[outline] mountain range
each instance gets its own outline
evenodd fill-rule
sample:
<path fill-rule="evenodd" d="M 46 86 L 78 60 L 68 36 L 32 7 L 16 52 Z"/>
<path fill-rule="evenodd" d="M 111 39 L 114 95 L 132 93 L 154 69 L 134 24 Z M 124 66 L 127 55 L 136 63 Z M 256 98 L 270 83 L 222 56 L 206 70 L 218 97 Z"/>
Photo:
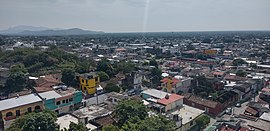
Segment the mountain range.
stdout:
<path fill-rule="evenodd" d="M 65 29 L 55 28 L 54 29 L 46 27 L 39 27 L 31 26 L 19 25 L 21 26 L 17 26 L 9 28 L 5 30 L 0 31 L 0 34 L 5 35 L 16 35 L 25 36 L 30 35 L 39 36 L 43 36 L 64 35 L 86 35 L 97 34 L 101 34 L 105 32 L 99 31 L 93 31 L 85 30 L 78 28 Z"/>

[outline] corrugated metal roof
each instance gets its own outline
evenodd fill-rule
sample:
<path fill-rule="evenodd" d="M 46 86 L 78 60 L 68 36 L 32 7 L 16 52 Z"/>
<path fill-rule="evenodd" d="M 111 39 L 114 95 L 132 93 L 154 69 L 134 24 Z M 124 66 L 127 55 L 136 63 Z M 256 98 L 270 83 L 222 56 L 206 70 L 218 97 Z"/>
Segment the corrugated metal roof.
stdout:
<path fill-rule="evenodd" d="M 0 111 L 3 111 L 4 110 L 13 108 L 21 106 L 28 104 L 29 104 L 42 101 L 42 99 L 36 94 L 28 94 L 30 95 L 21 96 L 17 97 L 4 100 L 0 101 Z"/>

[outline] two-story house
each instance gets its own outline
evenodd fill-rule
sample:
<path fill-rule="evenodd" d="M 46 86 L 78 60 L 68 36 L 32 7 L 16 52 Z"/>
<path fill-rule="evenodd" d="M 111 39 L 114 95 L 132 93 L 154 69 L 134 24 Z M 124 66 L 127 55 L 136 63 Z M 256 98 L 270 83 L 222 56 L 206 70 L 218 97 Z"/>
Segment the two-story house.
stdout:
<path fill-rule="evenodd" d="M 77 79 L 78 79 L 80 84 L 80 88 L 82 91 L 84 93 L 88 95 L 92 95 L 96 93 L 97 89 L 98 86 L 100 82 L 100 78 L 99 77 L 95 72 L 93 72 L 89 73 L 81 74 L 77 75 Z"/>
<path fill-rule="evenodd" d="M 186 93 L 188 92 L 189 88 L 191 85 L 192 78 L 188 77 L 178 76 L 173 77 L 169 76 L 161 80 L 161 86 L 166 92 L 173 93 L 177 93 L 181 92 Z"/>
<path fill-rule="evenodd" d="M 67 88 L 66 86 L 56 86 L 55 85 L 54 90 L 46 92 L 40 93 L 39 94 L 40 96 L 44 101 L 45 108 L 51 110 L 55 111 L 58 114 L 67 113 L 71 111 L 72 111 L 80 106 L 82 101 L 82 92 L 70 87 Z"/>
<path fill-rule="evenodd" d="M 0 101 L 0 129 L 3 128 L 1 129 L 5 128 L 5 129 L 9 127 L 16 118 L 24 115 L 28 113 L 30 113 L 34 111 L 40 111 L 44 109 L 42 99 L 36 94 L 28 94 L 30 95 L 19 96 L 12 98 Z"/>

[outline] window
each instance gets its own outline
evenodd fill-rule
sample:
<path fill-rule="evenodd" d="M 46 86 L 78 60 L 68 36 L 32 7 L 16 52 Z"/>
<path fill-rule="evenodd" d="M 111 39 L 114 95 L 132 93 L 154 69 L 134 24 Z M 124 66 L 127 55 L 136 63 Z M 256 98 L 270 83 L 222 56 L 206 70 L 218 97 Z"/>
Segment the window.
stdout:
<path fill-rule="evenodd" d="M 62 100 L 62 103 L 65 103 L 65 100 Z"/>
<path fill-rule="evenodd" d="M 20 110 L 16 110 L 16 116 L 20 116 Z"/>
<path fill-rule="evenodd" d="M 98 77 L 95 77 L 95 81 L 98 82 Z"/>
<path fill-rule="evenodd" d="M 61 103 L 62 102 L 58 101 L 57 100 L 56 105 L 60 105 Z"/>
<path fill-rule="evenodd" d="M 13 114 L 12 112 L 8 112 L 7 114 L 6 112 L 6 117 L 10 117 L 14 115 Z"/>
<path fill-rule="evenodd" d="M 73 98 L 69 98 L 69 101 L 72 102 L 73 100 Z"/>
<path fill-rule="evenodd" d="M 32 108 L 30 107 L 27 109 L 29 114 L 30 113 L 32 112 Z"/>
<path fill-rule="evenodd" d="M 35 111 L 40 111 L 41 109 L 41 107 L 39 106 L 35 106 Z"/>
<path fill-rule="evenodd" d="M 65 101 L 67 104 L 69 102 L 67 98 Z"/>

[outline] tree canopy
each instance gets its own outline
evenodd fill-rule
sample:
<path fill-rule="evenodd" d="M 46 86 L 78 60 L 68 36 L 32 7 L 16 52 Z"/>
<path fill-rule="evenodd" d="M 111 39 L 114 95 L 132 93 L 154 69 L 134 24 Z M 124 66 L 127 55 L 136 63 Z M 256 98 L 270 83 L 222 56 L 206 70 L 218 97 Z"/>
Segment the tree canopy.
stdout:
<path fill-rule="evenodd" d="M 58 126 L 56 123 L 57 117 L 55 113 L 51 111 L 45 110 L 45 111 L 37 113 L 31 113 L 21 117 L 15 120 L 15 122 L 6 130 L 9 131 L 38 131 L 36 130 L 43 131 L 58 131 Z"/>
<path fill-rule="evenodd" d="M 120 88 L 120 87 L 112 83 L 108 83 L 105 88 L 105 92 L 109 93 L 110 92 L 118 92 L 119 93 L 121 89 Z"/>
<path fill-rule="evenodd" d="M 235 66 L 240 66 L 244 64 L 247 64 L 245 63 L 247 62 L 242 59 L 237 59 L 233 60 L 232 64 Z"/>
<path fill-rule="evenodd" d="M 100 82 L 106 81 L 110 79 L 110 78 L 108 74 L 102 71 L 101 71 L 97 73 L 100 78 Z"/>
<path fill-rule="evenodd" d="M 77 124 L 72 122 L 71 122 L 69 126 L 69 131 L 88 131 L 87 127 L 84 126 L 82 122 L 81 124 L 81 122 Z"/>
<path fill-rule="evenodd" d="M 210 121 L 210 117 L 207 116 L 207 115 L 203 115 L 195 119 L 197 127 L 198 125 L 200 129 L 201 128 L 202 128 L 206 126 Z"/>
<path fill-rule="evenodd" d="M 140 119 L 142 120 L 146 118 L 148 114 L 147 112 L 147 108 L 145 107 L 141 101 L 133 100 L 124 100 L 119 103 L 118 104 L 116 108 L 116 112 L 115 110 L 116 115 L 119 120 L 119 125 L 123 125 L 125 122 L 131 118 L 136 117 L 136 116 Z"/>
<path fill-rule="evenodd" d="M 75 80 L 75 71 L 71 69 L 64 69 L 62 72 L 62 76 L 61 81 L 65 83 L 65 84 L 69 86 L 73 85 L 73 84 Z"/>

